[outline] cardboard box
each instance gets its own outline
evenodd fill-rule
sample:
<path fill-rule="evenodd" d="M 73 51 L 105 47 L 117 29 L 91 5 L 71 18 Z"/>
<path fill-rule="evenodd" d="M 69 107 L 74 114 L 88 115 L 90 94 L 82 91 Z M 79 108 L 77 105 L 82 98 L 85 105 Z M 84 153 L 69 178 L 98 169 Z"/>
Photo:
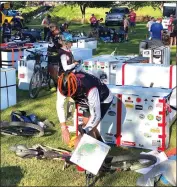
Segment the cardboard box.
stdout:
<path fill-rule="evenodd" d="M 13 68 L 0 68 L 1 80 L 0 90 L 1 98 L 0 106 L 0 110 L 3 110 L 11 106 L 15 105 L 17 101 L 16 96 L 16 70 Z"/>
<path fill-rule="evenodd" d="M 16 48 L 0 48 L 1 58 L 0 66 L 3 68 L 14 68 L 18 70 L 18 59 L 19 61 L 21 57 L 24 56 L 24 50 L 27 48 L 23 47 L 20 47 Z"/>

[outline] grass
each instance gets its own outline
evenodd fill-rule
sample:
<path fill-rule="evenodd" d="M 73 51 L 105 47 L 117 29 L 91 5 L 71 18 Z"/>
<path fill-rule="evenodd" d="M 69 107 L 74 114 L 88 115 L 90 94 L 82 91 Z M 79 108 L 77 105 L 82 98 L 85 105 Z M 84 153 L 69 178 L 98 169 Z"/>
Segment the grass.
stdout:
<path fill-rule="evenodd" d="M 9 147 L 18 144 L 25 144 L 30 147 L 33 145 L 38 143 L 54 147 L 61 147 L 66 148 L 68 147 L 61 142 L 61 134 L 58 120 L 56 110 L 56 93 L 54 90 L 50 92 L 48 91 L 45 92 L 43 91 L 38 98 L 33 100 L 28 97 L 28 92 L 17 89 L 17 101 L 18 101 L 16 105 L 5 110 L 1 114 L 1 120 L 10 120 L 10 115 L 11 111 L 16 110 L 25 110 L 28 114 L 33 113 L 37 115 L 41 120 L 46 119 L 46 118 L 55 123 L 56 125 L 53 130 L 56 131 L 50 136 L 46 136 L 38 138 L 30 138 L 6 136 L 1 135 L 1 182 L 2 186 L 72 186 L 81 186 L 85 185 L 85 175 L 76 171 L 76 169 L 74 166 L 70 167 L 64 171 L 62 171 L 63 161 L 49 160 L 23 159 L 16 156 L 13 152 L 9 151 Z M 131 34 L 129 43 L 113 44 L 98 43 L 97 55 L 104 54 L 109 54 L 117 47 L 119 55 L 134 54 L 138 54 L 139 49 L 139 42 L 145 38 L 146 32 L 145 24 L 137 24 L 137 32 L 135 35 Z M 135 172 L 116 172 L 112 174 L 108 174 L 97 181 L 96 186 L 136 186 L 137 177 L 142 176 Z M 141 152 L 141 149 L 134 149 L 117 147 L 113 149 L 113 153 L 120 154 L 126 152 Z M 169 148 L 173 148 L 176 147 L 176 125 L 173 125 Z M 87 33 L 89 30 L 89 25 L 71 25 L 70 28 L 72 30 L 85 30 Z M 175 64 L 176 47 L 173 47 L 171 54 L 172 63 Z"/>

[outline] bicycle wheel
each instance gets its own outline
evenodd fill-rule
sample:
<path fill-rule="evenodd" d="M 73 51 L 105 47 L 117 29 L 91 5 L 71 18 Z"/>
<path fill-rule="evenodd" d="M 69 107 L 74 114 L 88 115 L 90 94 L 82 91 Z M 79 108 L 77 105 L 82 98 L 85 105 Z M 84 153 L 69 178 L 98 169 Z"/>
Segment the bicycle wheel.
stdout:
<path fill-rule="evenodd" d="M 44 129 L 38 125 L 30 123 L 22 122 L 8 122 L 4 121 L 6 122 L 0 122 L 0 126 L 1 134 L 5 135 L 9 135 L 24 136 L 33 136 L 40 137 L 44 135 Z"/>
<path fill-rule="evenodd" d="M 38 69 L 38 71 L 34 72 L 31 79 L 29 87 L 29 94 L 30 98 L 36 98 L 38 95 L 40 91 L 42 84 L 42 71 L 41 73 Z"/>
<path fill-rule="evenodd" d="M 53 87 L 57 87 L 56 86 L 55 84 L 56 84 L 54 80 L 49 73 L 48 81 L 46 82 L 48 82 L 48 86 L 49 90 L 53 88 Z"/>
<path fill-rule="evenodd" d="M 103 163 L 103 167 L 104 169 L 113 170 L 118 170 L 122 171 L 135 170 L 148 167 L 155 164 L 157 162 L 157 158 L 155 156 L 146 154 L 141 154 L 137 155 L 123 155 L 117 156 L 107 157 L 104 164 Z"/>

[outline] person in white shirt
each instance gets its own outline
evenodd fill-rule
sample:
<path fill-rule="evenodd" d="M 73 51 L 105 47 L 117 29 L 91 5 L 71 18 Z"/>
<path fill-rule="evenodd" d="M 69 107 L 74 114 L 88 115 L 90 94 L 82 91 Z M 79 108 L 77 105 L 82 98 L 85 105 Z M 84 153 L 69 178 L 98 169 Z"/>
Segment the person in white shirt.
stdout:
<path fill-rule="evenodd" d="M 153 17 L 151 17 L 150 22 L 149 20 L 146 26 L 148 28 L 149 36 L 150 38 L 151 36 L 151 27 L 154 22 L 155 24 L 155 18 Z"/>
<path fill-rule="evenodd" d="M 67 36 L 63 36 L 62 34 L 61 38 L 60 43 L 62 47 L 61 46 L 59 50 L 58 51 L 61 64 L 60 62 L 59 67 L 60 65 L 59 70 L 59 74 L 64 73 L 62 72 L 69 70 L 73 70 L 74 72 L 76 65 L 80 64 L 77 62 L 79 61 L 75 61 L 72 53 L 71 50 L 73 40 L 71 35 L 69 33 Z"/>
<path fill-rule="evenodd" d="M 97 127 L 100 121 L 104 116 L 109 108 L 111 104 L 113 99 L 113 95 L 105 84 L 101 82 L 98 78 L 92 75 L 85 72 L 75 72 L 77 73 L 69 72 L 65 72 L 59 77 L 58 81 L 57 100 L 56 105 L 58 117 L 59 118 L 62 135 L 62 140 L 66 143 L 68 144 L 70 140 L 70 136 L 68 128 L 66 125 L 66 121 L 64 109 L 64 104 L 66 97 L 70 97 L 74 100 L 76 105 L 78 105 L 82 106 L 87 109 L 83 113 L 84 117 L 83 118 L 82 132 L 86 133 L 99 140 L 101 140 L 101 137 L 97 129 Z M 75 148 L 82 137 L 81 133 L 77 138 L 75 142 Z"/>

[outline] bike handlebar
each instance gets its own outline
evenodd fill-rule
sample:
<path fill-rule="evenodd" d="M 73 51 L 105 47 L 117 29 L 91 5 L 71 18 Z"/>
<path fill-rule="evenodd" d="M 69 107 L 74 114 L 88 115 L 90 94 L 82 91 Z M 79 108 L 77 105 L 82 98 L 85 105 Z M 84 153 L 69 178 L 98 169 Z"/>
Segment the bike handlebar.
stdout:
<path fill-rule="evenodd" d="M 32 53 L 33 55 L 37 55 L 46 56 L 38 53 L 39 52 L 44 52 L 39 50 L 38 50 L 34 52 L 35 51 L 31 51 L 27 49 L 26 50 L 26 51 Z"/>

